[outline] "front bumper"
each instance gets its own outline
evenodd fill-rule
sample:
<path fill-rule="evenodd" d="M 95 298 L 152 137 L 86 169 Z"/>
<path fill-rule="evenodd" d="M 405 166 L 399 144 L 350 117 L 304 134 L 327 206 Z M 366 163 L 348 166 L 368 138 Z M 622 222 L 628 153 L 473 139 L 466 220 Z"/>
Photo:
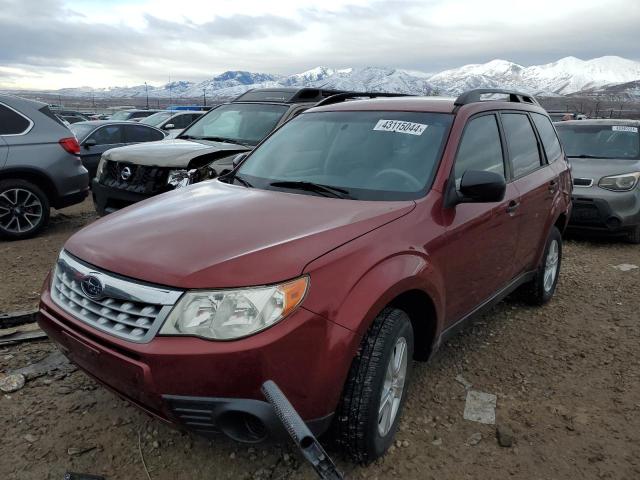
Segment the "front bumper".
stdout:
<path fill-rule="evenodd" d="M 260 390 L 261 384 L 270 379 L 276 382 L 312 429 L 318 434 L 328 427 L 339 398 L 358 341 L 354 333 L 302 308 L 272 328 L 251 337 L 235 341 L 221 342 L 189 337 L 156 337 L 148 343 L 132 343 L 94 329 L 66 313 L 53 303 L 48 288 L 42 294 L 38 322 L 41 327 L 72 361 L 93 377 L 138 407 L 168 423 L 179 425 L 205 436 L 221 432 L 239 441 L 261 441 L 267 433 L 272 437 L 281 438 L 283 432 L 269 404 L 265 402 Z"/>
<path fill-rule="evenodd" d="M 153 195 L 148 195 L 131 192 L 103 185 L 97 179 L 93 179 L 91 187 L 94 205 L 99 215 L 103 216 L 133 204 L 151 197 Z"/>
<path fill-rule="evenodd" d="M 613 192 L 604 190 L 595 186 L 590 188 L 581 189 L 575 188 L 572 197 L 573 207 L 569 227 L 575 230 L 589 230 L 613 233 L 624 233 L 640 224 L 640 189 L 636 188 L 629 192 Z"/>

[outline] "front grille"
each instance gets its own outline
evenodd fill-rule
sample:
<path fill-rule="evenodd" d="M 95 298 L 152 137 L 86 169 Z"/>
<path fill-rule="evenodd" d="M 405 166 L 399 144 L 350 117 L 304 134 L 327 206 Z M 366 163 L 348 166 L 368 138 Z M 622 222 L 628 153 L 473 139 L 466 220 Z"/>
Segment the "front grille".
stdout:
<path fill-rule="evenodd" d="M 573 181 L 573 185 L 577 187 L 591 187 L 593 184 L 593 179 L 585 178 L 574 178 Z"/>
<path fill-rule="evenodd" d="M 80 262 L 63 251 L 58 260 L 52 281 L 51 295 L 54 302 L 72 316 L 97 329 L 110 334 L 133 342 L 146 343 L 153 338 L 161 326 L 172 307 L 183 292 L 175 290 L 169 290 L 124 279 L 93 268 Z M 86 292 L 90 289 L 82 283 L 90 278 L 101 285 L 101 292 L 90 297 Z"/>
<path fill-rule="evenodd" d="M 116 162 L 107 160 L 105 164 L 103 173 L 99 183 L 109 187 L 145 195 L 155 195 L 171 189 L 167 184 L 169 168 L 138 165 L 125 162 Z M 123 178 L 123 172 L 125 168 L 129 168 L 130 176 Z"/>

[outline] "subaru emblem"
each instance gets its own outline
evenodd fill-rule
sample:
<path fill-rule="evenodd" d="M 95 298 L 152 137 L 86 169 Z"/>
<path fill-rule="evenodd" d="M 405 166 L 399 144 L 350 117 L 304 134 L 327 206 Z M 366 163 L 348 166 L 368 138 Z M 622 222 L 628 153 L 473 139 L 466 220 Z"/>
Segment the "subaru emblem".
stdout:
<path fill-rule="evenodd" d="M 93 275 L 87 275 L 81 282 L 81 289 L 84 294 L 89 298 L 94 300 L 98 300 L 102 298 L 104 287 L 100 279 Z"/>

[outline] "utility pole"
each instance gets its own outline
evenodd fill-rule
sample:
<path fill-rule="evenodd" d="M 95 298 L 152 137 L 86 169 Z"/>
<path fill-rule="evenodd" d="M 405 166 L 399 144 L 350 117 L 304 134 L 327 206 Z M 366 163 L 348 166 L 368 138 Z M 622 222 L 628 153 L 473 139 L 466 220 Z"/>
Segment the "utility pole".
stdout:
<path fill-rule="evenodd" d="M 206 88 L 207 87 L 203 88 L 203 105 L 205 108 L 207 104 L 206 103 Z"/>
<path fill-rule="evenodd" d="M 145 80 L 145 84 L 146 102 L 146 108 L 148 111 L 149 107 L 149 102 L 148 89 L 148 85 L 146 81 Z"/>

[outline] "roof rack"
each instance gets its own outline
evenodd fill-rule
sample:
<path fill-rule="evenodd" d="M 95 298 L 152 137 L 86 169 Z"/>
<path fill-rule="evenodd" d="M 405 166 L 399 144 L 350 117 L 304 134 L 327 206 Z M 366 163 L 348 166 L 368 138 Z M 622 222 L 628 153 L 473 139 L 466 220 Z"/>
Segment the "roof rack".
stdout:
<path fill-rule="evenodd" d="M 511 90 L 502 89 L 483 88 L 485 89 L 475 89 L 467 91 L 458 96 L 454 103 L 455 106 L 461 106 L 482 101 L 482 95 L 491 94 L 503 94 L 509 97 L 508 101 L 515 103 L 527 103 L 536 105 L 540 105 L 533 95 Z"/>
<path fill-rule="evenodd" d="M 316 107 L 321 106 L 333 104 L 346 101 L 346 100 L 364 97 L 367 98 L 390 97 L 401 97 L 410 96 L 412 95 L 397 93 L 371 92 L 344 92 L 340 93 L 337 93 L 324 99 L 320 101 L 315 105 Z"/>
<path fill-rule="evenodd" d="M 345 93 L 345 90 L 337 90 L 308 87 L 299 88 L 285 87 L 259 88 L 248 90 L 231 101 L 234 102 L 262 102 L 266 101 L 286 103 L 309 102 L 318 101 L 336 94 Z"/>

